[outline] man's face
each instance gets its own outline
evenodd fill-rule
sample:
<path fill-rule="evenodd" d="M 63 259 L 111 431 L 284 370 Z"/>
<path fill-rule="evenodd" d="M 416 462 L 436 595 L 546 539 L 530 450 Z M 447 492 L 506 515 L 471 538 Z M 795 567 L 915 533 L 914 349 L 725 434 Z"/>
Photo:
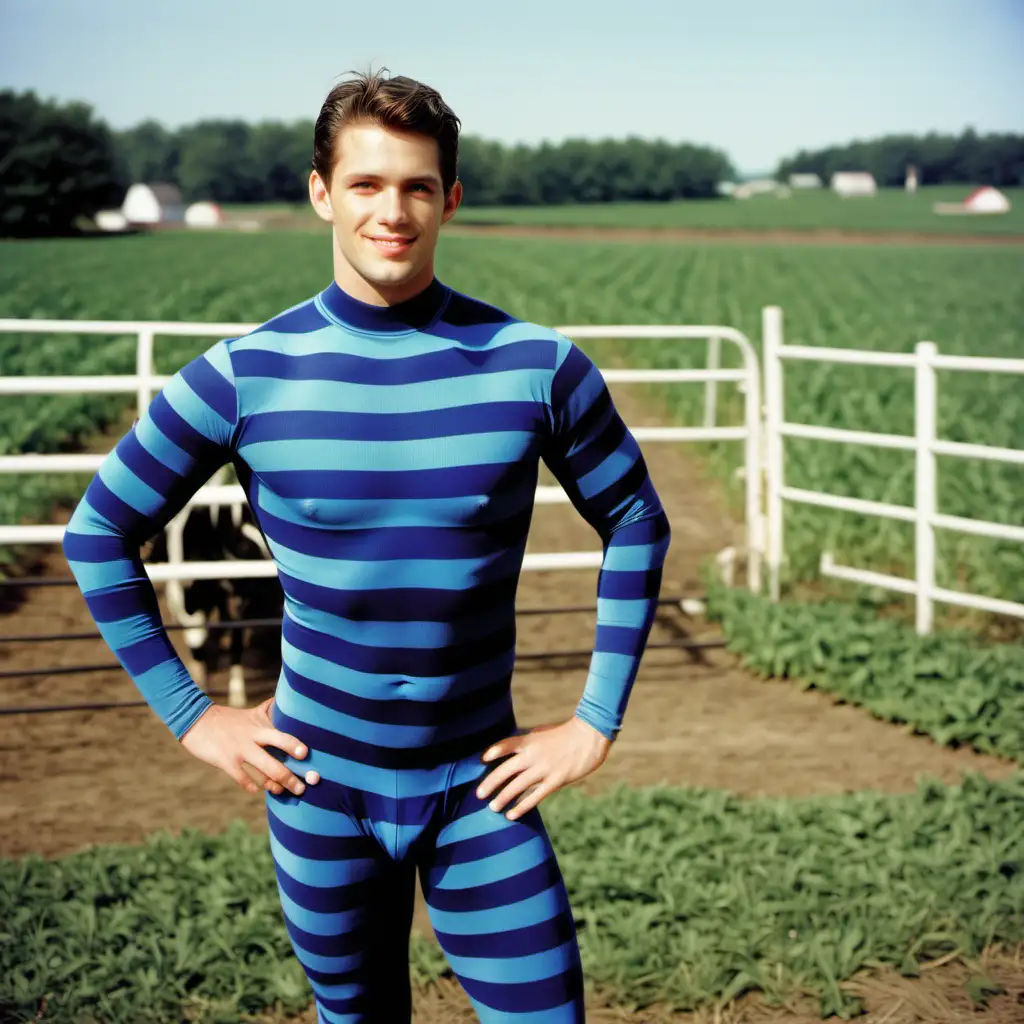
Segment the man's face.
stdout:
<path fill-rule="evenodd" d="M 310 179 L 310 199 L 321 218 L 333 224 L 336 252 L 354 273 L 388 301 L 400 301 L 411 288 L 410 295 L 429 284 L 433 274 L 433 258 L 440 226 L 453 215 L 461 198 L 461 185 L 456 183 L 446 199 L 443 190 L 437 141 L 423 135 L 396 133 L 373 124 L 359 123 L 344 127 L 337 140 L 334 165 L 329 190 L 315 170 Z M 335 267 L 347 279 L 348 267 Z M 353 278 L 357 293 L 366 288 Z"/>

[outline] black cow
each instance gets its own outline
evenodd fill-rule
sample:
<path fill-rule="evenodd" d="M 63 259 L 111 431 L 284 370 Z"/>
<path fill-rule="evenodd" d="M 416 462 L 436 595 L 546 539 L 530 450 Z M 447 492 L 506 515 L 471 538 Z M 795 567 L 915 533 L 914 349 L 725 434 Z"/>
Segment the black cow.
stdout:
<path fill-rule="evenodd" d="M 235 707 L 247 706 L 242 657 L 245 648 L 256 654 L 259 663 L 278 670 L 280 663 L 280 627 L 243 627 L 224 630 L 208 630 L 209 622 L 230 623 L 256 619 L 281 619 L 284 597 L 276 576 L 257 578 L 222 578 L 166 582 L 165 597 L 173 620 L 186 627 L 183 635 L 190 654 L 184 659 L 192 677 L 205 691 L 210 673 L 219 670 L 226 649 L 229 662 L 228 704 Z M 269 557 L 266 542 L 246 503 L 214 506 L 194 506 L 182 512 L 153 538 L 146 562 L 200 562 L 263 559 Z"/>

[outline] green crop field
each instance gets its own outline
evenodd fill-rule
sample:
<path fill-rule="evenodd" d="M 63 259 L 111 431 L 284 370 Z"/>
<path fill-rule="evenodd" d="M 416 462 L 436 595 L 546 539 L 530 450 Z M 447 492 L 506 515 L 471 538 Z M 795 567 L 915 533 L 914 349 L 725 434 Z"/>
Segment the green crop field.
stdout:
<path fill-rule="evenodd" d="M 932 339 L 943 353 L 1024 356 L 1024 249 L 1013 247 L 822 247 L 654 245 L 451 237 L 439 247 L 438 276 L 459 288 L 544 325 L 721 323 L 738 327 L 758 344 L 762 306 L 781 305 L 788 342 L 909 352 L 917 340 Z M 0 315 L 16 317 L 180 319 L 260 321 L 312 294 L 329 281 L 327 237 L 298 232 L 261 235 L 210 235 L 15 243 L 0 245 Z M 795 421 L 899 433 L 912 432 L 912 373 L 888 368 L 794 364 L 786 369 L 787 417 Z M 812 576 L 821 549 L 830 548 L 841 562 L 884 571 L 906 571 L 913 547 L 911 526 L 802 507 L 787 508 L 786 544 L 793 577 Z M 912 454 L 793 440 L 786 442 L 788 483 L 870 499 L 913 504 Z M 1014 447 L 1024 446 L 1019 377 L 940 373 L 939 431 L 946 439 Z M 130 399 L 64 396 L 44 399 L 7 399 L 0 413 L 0 451 L 49 451 L 75 446 Z M 941 512 L 1024 525 L 1024 467 L 942 457 L 939 466 Z M 0 337 L 1 373 L 133 372 L 134 339 L 9 336 Z M 940 584 L 1008 598 L 1018 596 L 1024 561 L 1019 545 L 940 533 Z M 664 367 L 702 365 L 706 353 L 701 343 L 597 342 L 584 345 L 602 365 L 633 363 Z M 83 478 L 0 478 L 0 522 L 41 514 L 54 493 L 80 494 Z M 680 422 L 699 422 L 704 390 L 692 384 L 662 388 L 670 415 Z M 158 370 L 171 372 L 210 341 L 158 340 Z M 702 446 L 725 480 L 738 464 L 739 445 Z M 720 387 L 720 422 L 740 422 L 740 400 L 731 387 Z"/>
<path fill-rule="evenodd" d="M 729 199 L 602 203 L 518 207 L 462 206 L 452 225 L 495 224 L 545 226 L 719 229 L 759 231 L 813 231 L 822 230 L 948 234 L 1024 235 L 1024 189 L 1003 189 L 1012 204 L 1007 214 L 969 216 L 936 214 L 931 207 L 937 202 L 953 203 L 962 201 L 973 189 L 968 185 L 926 187 L 913 194 L 894 189 L 881 190 L 874 198 L 843 199 L 828 190 L 795 191 L 786 199 L 763 195 L 746 200 Z M 267 219 L 291 213 L 315 226 L 319 223 L 308 203 L 291 206 L 285 204 L 228 207 L 230 214 L 239 219 Z"/>

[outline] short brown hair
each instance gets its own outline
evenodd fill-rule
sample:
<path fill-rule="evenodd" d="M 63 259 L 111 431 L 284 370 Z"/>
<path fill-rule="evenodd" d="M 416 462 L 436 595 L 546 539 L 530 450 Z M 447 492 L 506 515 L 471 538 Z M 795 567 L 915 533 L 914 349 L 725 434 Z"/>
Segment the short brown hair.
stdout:
<path fill-rule="evenodd" d="M 334 87 L 326 98 L 315 122 L 313 156 L 313 167 L 328 185 L 335 160 L 338 135 L 346 125 L 362 122 L 370 122 L 386 128 L 429 136 L 438 142 L 444 194 L 449 192 L 457 179 L 460 121 L 435 89 L 408 77 L 383 77 L 386 68 L 374 73 L 348 72 L 354 77 Z"/>

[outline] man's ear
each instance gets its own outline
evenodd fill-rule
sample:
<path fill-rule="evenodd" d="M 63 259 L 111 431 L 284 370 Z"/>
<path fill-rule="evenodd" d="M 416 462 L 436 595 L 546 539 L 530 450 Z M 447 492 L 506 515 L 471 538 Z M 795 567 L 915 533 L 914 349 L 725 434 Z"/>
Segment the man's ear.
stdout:
<path fill-rule="evenodd" d="M 460 181 L 456 180 L 448 194 L 445 198 L 445 206 L 442 214 L 441 223 L 445 223 L 453 217 L 463 198 L 463 189 Z"/>
<path fill-rule="evenodd" d="M 329 223 L 333 223 L 333 211 L 328 186 L 317 171 L 313 170 L 310 175 L 309 182 L 309 195 L 311 204 L 319 217 Z"/>

